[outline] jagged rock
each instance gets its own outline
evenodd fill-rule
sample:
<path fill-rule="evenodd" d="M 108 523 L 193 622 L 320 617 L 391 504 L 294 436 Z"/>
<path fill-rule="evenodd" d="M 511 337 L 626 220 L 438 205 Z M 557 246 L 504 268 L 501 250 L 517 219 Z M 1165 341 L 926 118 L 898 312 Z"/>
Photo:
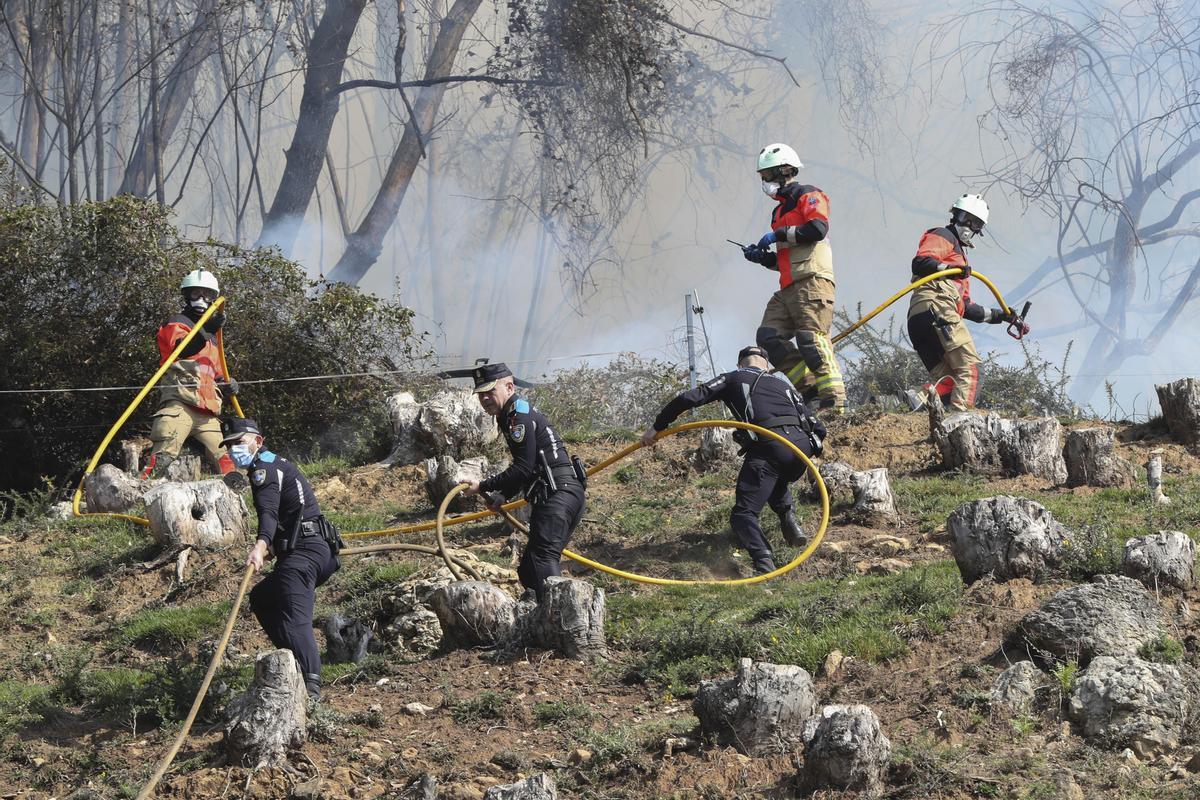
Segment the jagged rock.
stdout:
<path fill-rule="evenodd" d="M 1009 496 L 996 496 L 966 503 L 958 507 L 947 519 L 947 529 L 952 537 L 952 551 L 964 581 L 969 584 L 989 574 L 998 582 L 1020 577 L 1039 580 L 1061 564 L 1068 535 L 1066 529 L 1041 505 L 1028 499 Z"/>
<path fill-rule="evenodd" d="M 217 548 L 243 542 L 248 535 L 248 512 L 243 498 L 218 479 L 197 482 L 181 483 L 167 482 L 145 493 L 146 510 L 151 532 L 156 541 L 169 546 L 187 545 L 204 548 Z"/>
<path fill-rule="evenodd" d="M 444 389 L 422 404 L 414 429 L 414 439 L 426 456 L 450 455 L 458 459 L 479 452 L 498 437 L 498 432 L 494 419 L 482 409 L 475 394 L 468 389 Z"/>
<path fill-rule="evenodd" d="M 854 472 L 851 477 L 851 486 L 855 497 L 853 512 L 876 522 L 895 522 L 898 518 L 894 495 L 891 489 L 886 468 L 877 468 L 865 471 Z"/>
<path fill-rule="evenodd" d="M 1172 436 L 1178 441 L 1191 445 L 1200 442 L 1200 380 L 1188 377 L 1171 383 L 1155 386 L 1164 419 Z"/>
<path fill-rule="evenodd" d="M 816 711 L 816 695 L 811 676 L 799 666 L 752 662 L 750 658 L 742 658 L 736 675 L 722 679 L 701 682 L 693 706 L 703 732 L 714 736 L 721 745 L 734 745 L 740 752 L 750 756 L 788 752 L 801 741 L 805 721 Z"/>
<path fill-rule="evenodd" d="M 839 790 L 854 790 L 866 797 L 878 796 L 882 790 L 884 778 L 891 756 L 891 743 L 883 733 L 878 716 L 866 705 L 828 705 L 806 721 L 803 732 L 804 758 L 801 773 L 802 783 L 809 789 L 831 788 Z"/>
<path fill-rule="evenodd" d="M 1031 661 L 1020 661 L 1000 673 L 990 690 L 990 702 L 993 709 L 1004 710 L 1013 715 L 1022 715 L 1031 713 L 1037 690 L 1048 683 L 1045 674 Z"/>
<path fill-rule="evenodd" d="M 230 763 L 256 768 L 277 765 L 286 761 L 288 752 L 299 747 L 306 738 L 308 693 L 291 651 L 280 649 L 262 653 L 256 658 L 254 679 L 245 693 L 230 703 L 224 728 L 224 743 Z"/>
<path fill-rule="evenodd" d="M 126 513 L 141 506 L 143 502 L 142 486 L 137 479 L 111 464 L 102 464 L 84 479 L 84 495 L 89 513 L 107 512 L 112 513 Z"/>
<path fill-rule="evenodd" d="M 429 599 L 429 605 L 437 616 L 442 628 L 444 646 L 469 648 L 495 646 L 511 640 L 516 623 L 516 604 L 511 596 L 491 584 L 479 581 L 462 581 L 449 584 L 433 592 Z"/>
<path fill-rule="evenodd" d="M 854 499 L 854 493 L 852 479 L 856 471 L 846 463 L 834 461 L 822 463 L 817 467 L 825 486 L 832 504 L 838 500 L 850 501 Z M 819 493 L 815 483 L 810 483 L 808 493 L 812 499 L 819 499 Z"/>
<path fill-rule="evenodd" d="M 1068 486 L 1128 487 L 1133 485 L 1136 478 L 1136 469 L 1131 463 L 1116 455 L 1114 451 L 1115 432 L 1109 428 L 1096 427 L 1068 431 L 1063 454 L 1066 465 Z"/>
<path fill-rule="evenodd" d="M 386 466 L 400 466 L 417 464 L 425 458 L 425 454 L 417 444 L 415 434 L 415 428 L 421 407 L 411 392 L 401 391 L 389 396 L 385 401 L 392 429 L 393 445 L 390 454 L 381 463 Z"/>
<path fill-rule="evenodd" d="M 493 786 L 484 793 L 484 800 L 557 800 L 558 795 L 555 783 L 552 777 L 545 773 L 540 773 L 517 783 Z"/>
<path fill-rule="evenodd" d="M 1162 488 L 1162 461 L 1161 450 L 1154 450 L 1144 466 L 1146 470 L 1147 485 L 1151 492 L 1152 501 L 1158 505 L 1170 505 L 1172 501 L 1164 492 Z"/>
<path fill-rule="evenodd" d="M 1155 590 L 1174 588 L 1181 590 L 1190 589 L 1195 583 L 1195 545 L 1190 537 L 1179 531 L 1164 531 L 1153 535 L 1131 538 L 1125 542 L 1123 570 L 1124 574 L 1139 580 L 1148 587 Z"/>
<path fill-rule="evenodd" d="M 73 505 L 71 501 L 61 501 L 51 505 L 47 511 L 46 515 L 48 519 L 57 520 L 61 521 L 70 519 L 74 516 Z"/>
<path fill-rule="evenodd" d="M 546 578 L 546 592 L 543 599 L 528 616 L 523 628 L 522 644 L 558 652 L 570 659 L 589 661 L 606 656 L 606 643 L 604 629 L 606 602 L 604 590 L 581 580 L 557 577 Z"/>
<path fill-rule="evenodd" d="M 437 506 L 454 487 L 461 483 L 473 481 L 480 481 L 499 471 L 490 466 L 487 457 L 472 457 L 459 462 L 447 455 L 443 455 L 425 460 L 424 465 L 427 476 L 425 483 L 425 489 L 432 503 Z M 451 501 L 450 508 L 456 510 L 463 510 L 473 501 L 460 495 Z"/>
<path fill-rule="evenodd" d="M 389 640 L 397 643 L 399 647 L 408 652 L 420 656 L 426 656 L 436 651 L 440 646 L 443 636 L 441 625 L 436 614 L 428 608 L 420 607 L 412 611 L 402 614 L 393 619 L 384 630 L 384 636 Z"/>
<path fill-rule="evenodd" d="M 940 418 L 934 425 L 932 433 L 946 468 L 961 469 L 988 474 L 997 473 L 1013 476 L 1027 474 L 1044 478 L 1056 485 L 1062 485 L 1067 478 L 1061 443 L 1062 431 L 1060 423 L 1054 418 L 1040 418 L 1028 420 L 1009 420 L 993 414 L 981 415 L 970 412 L 956 412 Z"/>
<path fill-rule="evenodd" d="M 739 459 L 739 446 L 733 439 L 734 430 L 722 428 L 705 428 L 701 434 L 700 443 L 693 457 L 694 463 L 698 470 L 705 470 L 732 463 L 737 463 Z"/>
<path fill-rule="evenodd" d="M 326 619 L 322 628 L 326 638 L 327 648 L 327 659 L 329 663 L 359 663 L 365 659 L 372 636 L 372 632 L 368 624 L 358 619 L 347 619 L 334 612 Z"/>
<path fill-rule="evenodd" d="M 1063 661 L 1075 660 L 1082 666 L 1099 655 L 1135 655 L 1142 646 L 1158 639 L 1164 627 L 1165 621 L 1159 605 L 1140 583 L 1127 577 L 1112 575 L 1098 575 L 1092 583 L 1073 586 L 1054 594 L 1037 610 L 1025 616 L 1018 625 L 1018 632 L 1037 655 L 1046 654 Z"/>
<path fill-rule="evenodd" d="M 1133 656 L 1098 656 L 1077 680 L 1069 701 L 1069 715 L 1080 727 L 1083 735 L 1097 743 L 1115 750 L 1128 747 L 1141 759 L 1177 750 L 1182 737 L 1196 733 L 1185 728 L 1194 724 L 1200 676 L 1190 667 L 1147 662 Z"/>

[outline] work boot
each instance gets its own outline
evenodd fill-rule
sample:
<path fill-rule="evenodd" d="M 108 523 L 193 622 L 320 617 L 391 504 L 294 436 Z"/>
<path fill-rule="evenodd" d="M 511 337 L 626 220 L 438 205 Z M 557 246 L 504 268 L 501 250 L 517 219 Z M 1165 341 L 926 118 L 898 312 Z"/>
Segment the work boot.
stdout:
<path fill-rule="evenodd" d="M 897 393 L 897 397 L 903 402 L 907 404 L 911 411 L 915 412 L 923 409 L 926 404 L 925 398 L 916 391 L 910 389 L 906 389 Z"/>
<path fill-rule="evenodd" d="M 175 457 L 164 453 L 152 454 L 152 462 L 149 475 L 150 479 L 166 478 L 168 470 L 175 460 Z"/>
<path fill-rule="evenodd" d="M 753 558 L 753 570 L 755 575 L 760 575 L 774 572 L 777 568 L 770 553 Z"/>
<path fill-rule="evenodd" d="M 309 698 L 312 703 L 319 703 L 321 698 L 321 680 L 319 674 L 307 673 L 304 676 L 305 685 L 308 692 Z"/>
<path fill-rule="evenodd" d="M 804 548 L 808 543 L 808 537 L 796 519 L 794 515 L 793 509 L 789 507 L 786 511 L 779 515 L 780 524 L 783 537 L 786 543 L 790 546 L 798 548 Z"/>

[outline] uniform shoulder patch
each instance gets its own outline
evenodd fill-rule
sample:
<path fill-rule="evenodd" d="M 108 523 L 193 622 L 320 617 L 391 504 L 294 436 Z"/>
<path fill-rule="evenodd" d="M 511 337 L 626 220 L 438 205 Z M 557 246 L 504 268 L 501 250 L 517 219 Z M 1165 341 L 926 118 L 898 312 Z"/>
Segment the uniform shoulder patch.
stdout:
<path fill-rule="evenodd" d="M 529 413 L 531 409 L 529 402 L 523 398 L 519 398 L 515 401 L 514 408 L 515 412 L 520 413 Z"/>
<path fill-rule="evenodd" d="M 522 442 L 524 440 L 526 432 L 526 428 L 524 424 L 518 424 L 510 426 L 509 436 L 512 441 L 518 443 Z"/>
<path fill-rule="evenodd" d="M 266 469 L 257 469 L 252 471 L 251 476 L 251 481 L 254 486 L 262 486 L 266 481 Z"/>

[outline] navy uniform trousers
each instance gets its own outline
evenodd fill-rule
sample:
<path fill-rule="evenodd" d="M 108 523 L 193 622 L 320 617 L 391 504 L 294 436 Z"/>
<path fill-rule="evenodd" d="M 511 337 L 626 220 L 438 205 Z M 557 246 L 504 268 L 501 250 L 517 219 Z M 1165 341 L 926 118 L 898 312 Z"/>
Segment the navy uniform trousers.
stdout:
<path fill-rule="evenodd" d="M 337 571 L 339 563 L 325 540 L 319 536 L 298 537 L 292 551 L 278 557 L 274 569 L 250 591 L 251 608 L 274 645 L 292 651 L 305 678 L 320 675 L 320 657 L 313 630 L 315 590 Z"/>
<path fill-rule="evenodd" d="M 582 519 L 585 506 L 584 488 L 577 480 L 558 477 L 557 482 L 559 488 L 546 499 L 531 503 L 531 510 L 528 541 L 517 570 L 522 585 L 535 591 L 539 600 L 544 596 L 544 581 L 548 577 L 561 575 L 560 563 L 562 551 L 566 546 L 572 533 Z"/>
<path fill-rule="evenodd" d="M 754 560 L 774 556 L 759 524 L 759 516 L 764 505 L 769 505 L 772 510 L 781 515 L 793 506 L 789 485 L 803 476 L 807 466 L 792 450 L 775 439 L 753 443 L 746 456 L 736 482 L 735 503 L 730 516 L 730 525 L 741 544 Z M 811 455 L 812 445 L 806 434 L 797 427 L 789 426 L 775 431 L 796 444 L 799 449 L 807 455 Z"/>

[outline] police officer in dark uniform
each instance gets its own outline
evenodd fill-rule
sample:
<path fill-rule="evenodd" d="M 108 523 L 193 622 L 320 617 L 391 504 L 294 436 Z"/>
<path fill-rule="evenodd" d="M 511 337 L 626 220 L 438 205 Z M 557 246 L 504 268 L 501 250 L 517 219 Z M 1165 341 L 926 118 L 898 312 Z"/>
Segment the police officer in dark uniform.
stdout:
<path fill-rule="evenodd" d="M 819 454 L 826 431 L 825 426 L 812 415 L 789 381 L 781 375 L 770 373 L 766 350 L 750 345 L 738 353 L 738 369 L 718 376 L 692 390 L 680 394 L 668 403 L 641 437 L 643 445 L 650 445 L 682 412 L 718 400 L 724 402 L 736 419 L 770 429 L 792 442 L 807 455 Z M 809 540 L 794 516 L 789 484 L 805 474 L 806 464 L 789 448 L 781 442 L 738 429 L 733 436 L 744 449 L 745 457 L 737 480 L 735 504 L 730 516 L 730 526 L 750 555 L 755 573 L 762 574 L 776 570 L 773 553 L 759 525 L 759 515 L 765 503 L 778 514 L 785 542 L 795 547 L 803 547 Z"/>
<path fill-rule="evenodd" d="M 532 590 L 539 602 L 545 594 L 544 582 L 547 577 L 560 575 L 561 554 L 584 513 L 586 478 L 581 462 L 570 457 L 563 442 L 542 413 L 516 394 L 512 372 L 502 363 L 482 365 L 474 371 L 475 392 L 484 410 L 496 418 L 512 457 L 511 465 L 502 472 L 481 482 L 472 482 L 463 495 L 498 492 L 509 499 L 521 491 L 531 507 L 529 539 L 518 568 L 518 576 L 527 593 Z M 497 509 L 501 501 L 490 497 L 488 506 Z"/>
<path fill-rule="evenodd" d="M 320 699 L 320 657 L 313 631 L 315 592 L 340 566 L 336 553 L 341 543 L 333 526 L 321 515 L 316 498 L 307 479 L 294 464 L 263 447 L 264 438 L 255 420 L 234 417 L 223 420 L 223 442 L 237 467 L 247 469 L 258 520 L 257 539 L 245 563 L 259 572 L 270 553 L 277 558 L 276 567 L 250 591 L 250 606 L 274 645 L 291 650 L 297 661 L 312 700 Z"/>

